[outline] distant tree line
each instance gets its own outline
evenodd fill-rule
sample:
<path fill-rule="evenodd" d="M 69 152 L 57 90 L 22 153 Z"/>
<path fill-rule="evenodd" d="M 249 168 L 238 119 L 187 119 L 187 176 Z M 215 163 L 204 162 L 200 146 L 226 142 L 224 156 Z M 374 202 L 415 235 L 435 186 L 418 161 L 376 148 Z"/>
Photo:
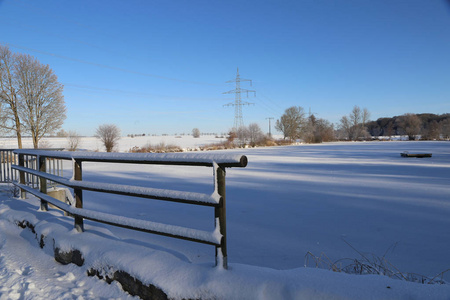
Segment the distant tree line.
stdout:
<path fill-rule="evenodd" d="M 448 113 L 440 115 L 426 113 L 418 114 L 407 113 L 403 115 L 389 118 L 380 118 L 375 121 L 367 122 L 367 131 L 373 136 L 382 136 L 407 135 L 411 141 L 412 140 L 417 139 L 420 135 L 420 139 L 427 140 L 449 139 L 450 135 L 450 114 Z"/>
<path fill-rule="evenodd" d="M 145 136 L 147 135 L 144 133 L 140 134 L 127 134 L 127 137 L 131 137 L 131 138 Z"/>
<path fill-rule="evenodd" d="M 375 121 L 370 121 L 370 113 L 367 108 L 361 108 L 355 105 L 350 113 L 342 117 L 336 127 L 327 120 L 318 118 L 313 114 L 306 115 L 303 108 L 299 106 L 294 106 L 286 109 L 283 115 L 276 122 L 275 129 L 283 133 L 284 139 L 291 141 L 300 140 L 307 143 L 315 143 L 326 142 L 336 140 L 347 140 L 351 141 L 364 140 L 370 140 L 375 137 L 384 136 L 392 137 L 393 136 L 404 135 L 408 136 L 409 140 L 417 140 L 415 139 L 429 140 L 450 139 L 450 113 L 439 115 L 426 113 L 420 114 L 407 113 L 403 115 L 389 118 L 380 118 Z"/>

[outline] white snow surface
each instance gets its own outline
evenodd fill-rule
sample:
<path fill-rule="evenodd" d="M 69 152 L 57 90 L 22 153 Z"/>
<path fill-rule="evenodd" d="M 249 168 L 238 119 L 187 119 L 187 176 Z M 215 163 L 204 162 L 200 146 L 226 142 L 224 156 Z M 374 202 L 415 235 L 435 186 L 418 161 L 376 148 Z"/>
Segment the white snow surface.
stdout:
<path fill-rule="evenodd" d="M 120 152 L 127 152 L 134 147 L 142 147 L 150 144 L 154 146 L 162 144 L 167 145 L 175 145 L 187 150 L 195 150 L 202 146 L 215 143 L 221 142 L 226 140 L 226 138 L 216 138 L 213 136 L 202 136 L 199 138 L 194 138 L 188 134 L 184 136 L 143 136 L 131 138 L 132 137 L 121 137 L 116 150 Z M 104 147 L 99 139 L 95 137 L 82 137 L 78 148 L 82 150 L 99 151 L 105 151 Z M 68 139 L 63 137 L 46 137 L 41 140 L 41 144 L 46 148 L 67 148 L 69 144 Z M 17 149 L 17 142 L 16 138 L 0 138 L 0 148 Z M 33 148 L 33 144 L 31 138 L 24 137 L 23 140 L 23 148 Z"/>
<path fill-rule="evenodd" d="M 78 233 L 73 228 L 73 220 L 55 209 L 45 212 L 38 211 L 39 203 L 32 195 L 27 200 L 11 199 L 4 185 L 0 198 L 0 299 L 65 299 L 126 299 L 131 297 L 121 290 L 118 284 L 109 285 L 97 279 L 85 276 L 89 267 L 120 269 L 163 289 L 171 298 L 236 299 L 450 299 L 450 285 L 425 285 L 397 280 L 379 275 L 350 275 L 304 266 L 306 253 L 325 254 L 333 261 L 343 258 L 362 258 L 344 240 L 364 254 L 373 253 L 385 257 L 402 272 L 412 272 L 431 277 L 450 268 L 450 142 L 369 142 L 365 143 L 333 143 L 233 150 L 217 152 L 248 156 L 248 167 L 227 169 L 227 231 L 229 271 L 214 267 L 214 247 L 85 221 L 85 233 Z M 113 184 L 128 184 L 146 188 L 171 189 L 187 192 L 214 193 L 213 168 L 207 167 L 121 165 L 86 163 L 83 167 L 83 180 Z M 214 230 L 214 213 L 212 208 L 115 195 L 87 192 L 83 193 L 84 207 L 92 211 L 210 231 Z M 63 266 L 54 261 L 51 242 L 52 238 L 60 249 L 79 249 L 87 261 L 82 267 L 71 265 Z M 48 243 L 41 250 L 33 234 L 16 226 L 14 222 L 24 219 L 35 225 L 37 234 L 46 234 Z M 434 153 L 431 158 L 404 158 L 399 155 L 404 151 L 415 153 Z M 69 180 L 73 173 L 68 170 L 64 174 Z M 447 274 L 443 279 L 450 281 Z"/>

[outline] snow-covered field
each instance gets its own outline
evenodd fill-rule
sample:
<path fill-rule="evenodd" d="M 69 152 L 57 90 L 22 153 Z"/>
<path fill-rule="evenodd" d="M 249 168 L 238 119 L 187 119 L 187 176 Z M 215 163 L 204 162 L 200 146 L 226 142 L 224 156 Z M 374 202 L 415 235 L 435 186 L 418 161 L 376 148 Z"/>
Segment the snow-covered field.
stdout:
<path fill-rule="evenodd" d="M 220 142 L 226 140 L 226 138 L 222 136 L 215 137 L 211 135 L 194 138 L 190 135 L 178 136 L 169 135 L 167 136 L 152 136 L 128 137 L 121 137 L 118 143 L 117 151 L 122 152 L 127 152 L 134 147 L 142 147 L 148 144 L 155 145 L 161 144 L 170 145 L 175 145 L 185 149 L 189 149 L 194 150 L 200 146 Z M 95 137 L 82 137 L 80 140 L 79 149 L 93 151 L 106 151 L 99 139 Z M 63 137 L 46 137 L 41 140 L 42 148 L 67 148 L 69 144 L 68 139 Z M 14 138 L 0 138 L 0 148 L 17 148 L 17 140 Z M 23 148 L 33 148 L 33 144 L 31 138 L 25 138 L 23 141 Z"/>
<path fill-rule="evenodd" d="M 86 222 L 86 233 L 78 234 L 71 229 L 72 223 L 55 210 L 49 219 L 31 209 L 35 203 L 18 204 L 18 200 L 8 200 L 5 193 L 1 196 L 0 217 L 0 293 L 38 291 L 38 287 L 22 279 L 39 272 L 25 262 L 15 262 L 21 256 L 13 250 L 28 237 L 17 229 L 13 229 L 5 220 L 12 218 L 13 212 L 21 207 L 31 214 L 43 228 L 55 221 L 61 229 L 46 229 L 56 235 L 61 231 L 75 239 L 85 239 L 79 242 L 90 255 L 90 264 L 117 259 L 117 264 L 173 292 L 172 296 L 179 297 L 184 290 L 188 297 L 208 297 L 213 290 L 219 298 L 243 299 L 247 297 L 273 299 L 278 298 L 320 297 L 324 299 L 347 298 L 353 299 L 368 298 L 381 299 L 416 298 L 450 298 L 450 288 L 446 285 L 421 285 L 371 276 L 353 276 L 313 269 L 303 268 L 307 251 L 319 255 L 323 253 L 333 261 L 343 258 L 362 258 L 352 247 L 363 253 L 373 253 L 385 257 L 402 272 L 412 272 L 431 277 L 450 267 L 450 142 L 369 142 L 365 143 L 333 143 L 279 147 L 227 150 L 233 153 L 247 155 L 249 162 L 247 168 L 227 169 L 227 226 L 229 271 L 214 270 L 214 247 Z M 86 163 L 83 167 L 83 179 L 102 182 L 126 184 L 187 191 L 212 192 L 212 168 L 121 165 Z M 84 192 L 84 204 L 86 208 L 143 219 L 201 229 L 210 228 L 213 221 L 212 209 L 121 196 Z M 64 276 L 70 276 L 74 280 L 61 280 L 65 284 L 60 292 L 48 291 L 60 296 L 77 281 L 84 282 L 77 295 L 84 297 L 123 297 L 115 287 L 104 292 L 104 282 L 95 282 L 74 266 L 60 266 L 49 259 L 47 268 L 53 270 L 42 274 L 57 281 Z M 214 137 L 196 139 L 186 136 L 182 138 L 166 137 L 166 143 L 178 143 L 181 147 L 190 148 L 217 141 Z M 126 151 L 132 147 L 159 142 L 148 137 L 122 138 L 119 150 Z M 125 242 L 128 248 L 115 246 L 118 252 L 137 252 L 141 257 L 133 257 L 133 262 L 118 259 L 121 254 L 108 252 L 105 245 Z M 404 151 L 415 153 L 434 153 L 431 158 L 404 158 L 399 155 Z M 81 147 L 90 150 L 102 149 L 94 138 L 85 138 Z M 183 285 L 176 287 L 164 282 L 177 277 L 188 278 Z M 34 244 L 25 257 L 47 255 Z M 49 139 L 50 147 L 64 147 L 66 139 Z M 6 139 L 0 139 L 2 148 L 13 148 Z M 65 176 L 70 177 L 72 172 L 66 171 Z M 95 244 L 97 238 L 102 244 Z M 450 281 L 450 275 L 443 278 Z"/>

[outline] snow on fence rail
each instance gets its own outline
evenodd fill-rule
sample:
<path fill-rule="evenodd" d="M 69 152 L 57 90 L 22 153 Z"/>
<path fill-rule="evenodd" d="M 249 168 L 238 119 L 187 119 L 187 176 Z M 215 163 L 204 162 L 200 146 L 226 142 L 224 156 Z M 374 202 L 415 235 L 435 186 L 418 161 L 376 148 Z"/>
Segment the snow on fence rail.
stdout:
<path fill-rule="evenodd" d="M 21 198 L 25 197 L 26 192 L 33 194 L 41 200 L 41 210 L 48 211 L 48 202 L 74 217 L 74 226 L 80 232 L 84 231 L 83 219 L 86 219 L 120 227 L 182 239 L 216 246 L 216 264 L 227 268 L 226 218 L 225 191 L 225 168 L 236 167 L 247 167 L 247 157 L 240 155 L 191 153 L 185 154 L 179 153 L 159 154 L 71 152 L 53 151 L 29 150 L 20 149 L 13 152 L 18 156 L 18 165 L 14 164 L 11 168 L 19 172 L 19 182 L 13 183 L 21 189 Z M 201 193 L 177 191 L 125 185 L 102 183 L 82 180 L 82 162 L 97 162 L 120 163 L 174 165 L 203 166 L 213 167 L 214 185 L 214 192 L 210 195 Z M 123 195 L 190 204 L 214 207 L 215 228 L 212 232 L 141 220 L 83 209 L 83 190 Z M 54 182 L 74 189 L 75 207 L 67 204 L 47 195 L 47 181 Z M 73 160 L 73 179 L 67 179 L 55 174 L 48 174 L 46 161 L 50 159 Z M 39 178 L 39 190 L 27 185 L 26 176 L 35 176 Z M 26 163 L 29 156 L 33 156 L 37 164 L 37 168 L 30 168 Z"/>

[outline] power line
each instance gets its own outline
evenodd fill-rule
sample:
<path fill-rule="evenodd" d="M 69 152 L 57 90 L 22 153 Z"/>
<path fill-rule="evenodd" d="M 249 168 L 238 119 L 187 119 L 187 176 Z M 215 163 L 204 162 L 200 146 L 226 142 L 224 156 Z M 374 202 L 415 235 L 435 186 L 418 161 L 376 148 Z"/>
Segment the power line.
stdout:
<path fill-rule="evenodd" d="M 215 86 L 219 86 L 219 84 L 214 84 L 205 82 L 193 81 L 181 79 L 162 76 L 154 74 L 145 73 L 107 65 L 95 63 L 78 59 L 47 52 L 8 43 L 4 42 L 6 44 L 16 48 L 39 53 L 63 59 L 81 63 L 128 73 L 144 76 L 157 78 L 161 79 L 181 82 L 194 84 Z M 86 46 L 92 47 L 104 52 L 110 53 L 114 55 L 119 55 L 122 57 L 126 56 L 129 58 L 135 58 L 126 54 L 118 53 L 97 45 L 80 40 L 71 38 L 70 37 L 58 35 L 47 31 L 43 31 L 33 27 L 27 26 L 23 24 L 12 24 L 4 20 L 0 20 L 0 22 L 6 23 L 15 26 L 19 26 L 31 31 L 47 35 L 51 35 L 61 39 L 67 40 Z M 90 30 L 91 31 L 96 31 L 103 35 L 106 33 L 98 31 L 98 28 L 90 26 L 75 20 L 59 14 L 51 14 L 46 11 L 29 4 L 20 3 L 19 5 L 28 10 L 36 12 L 36 14 L 40 16 L 44 14 L 53 19 L 58 18 L 76 25 Z M 108 35 L 116 40 L 118 36 Z"/>
<path fill-rule="evenodd" d="M 269 97 L 267 92 L 265 92 L 264 88 L 260 87 L 259 90 L 258 95 L 266 99 L 268 103 L 272 104 L 274 108 L 275 106 L 280 112 L 284 112 L 285 108 L 284 108 L 279 105 L 279 101 L 275 101 L 270 98 L 272 97 Z"/>
<path fill-rule="evenodd" d="M 52 20 L 59 19 L 77 26 L 88 30 L 91 32 L 97 32 L 97 35 L 106 36 L 114 39 L 118 43 L 128 43 L 124 41 L 122 36 L 115 35 L 110 33 L 111 32 L 100 31 L 98 27 L 90 26 L 83 23 L 78 19 L 77 20 L 69 18 L 64 14 L 58 13 L 60 14 L 50 13 L 49 11 L 21 1 L 15 1 L 14 3 L 32 12 L 37 16 Z M 20 26 L 29 30 L 42 33 L 46 35 L 52 35 L 57 37 L 61 39 L 67 40 L 91 47 L 98 49 L 105 52 L 111 53 L 115 55 L 119 55 L 121 57 L 127 57 L 135 60 L 135 56 L 132 56 L 127 53 L 120 53 L 114 50 L 113 50 L 80 40 L 75 39 L 65 36 L 57 35 L 48 31 L 38 31 L 35 27 L 26 26 L 22 24 L 16 24 L 13 26 Z M 118 41 L 118 38 L 122 38 L 122 41 Z M 3 22 L 5 20 L 0 20 Z"/>
<path fill-rule="evenodd" d="M 235 79 L 227 81 L 227 83 L 234 82 L 235 82 L 236 86 L 236 88 L 227 92 L 222 93 L 225 94 L 230 94 L 234 93 L 235 95 L 235 102 L 226 104 L 223 106 L 234 106 L 235 108 L 234 129 L 237 129 L 236 130 L 244 125 L 242 113 L 242 106 L 245 105 L 251 105 L 255 103 L 243 102 L 242 103 L 241 97 L 241 93 L 247 93 L 247 97 L 250 92 L 252 92 L 256 95 L 256 91 L 252 90 L 242 89 L 239 84 L 243 81 L 249 81 L 251 86 L 251 80 L 249 79 L 244 79 L 240 78 L 239 72 L 239 68 L 237 68 L 237 74 Z"/>
<path fill-rule="evenodd" d="M 1 42 L 11 47 L 34 52 L 54 57 L 71 61 L 85 64 L 107 69 L 143 76 L 150 77 L 167 80 L 180 82 L 193 84 L 215 86 L 219 86 L 219 84 L 215 84 L 202 82 L 185 80 L 157 75 L 148 73 L 140 72 L 122 68 L 92 62 L 70 57 L 31 48 L 18 45 L 5 42 Z"/>
<path fill-rule="evenodd" d="M 260 92 L 258 97 L 257 95 L 257 103 L 261 104 L 267 111 L 268 113 L 277 115 L 281 115 L 282 113 L 276 108 L 262 98 Z"/>
<path fill-rule="evenodd" d="M 95 31 L 99 32 L 96 27 L 86 25 L 86 24 L 82 23 L 78 20 L 72 19 L 63 14 L 58 14 L 50 13 L 49 11 L 22 1 L 14 1 L 13 3 L 33 12 L 36 15 L 42 16 L 43 15 L 47 15 L 47 18 L 56 19 L 60 19 L 65 21 L 90 30 L 91 31 Z M 113 37 L 117 38 L 117 35 Z"/>
<path fill-rule="evenodd" d="M 35 27 L 29 26 L 24 24 L 12 23 L 4 20 L 0 20 L 0 23 L 2 23 L 10 25 L 16 27 L 20 27 L 30 31 L 36 33 L 42 34 L 46 36 L 51 36 L 64 40 L 80 44 L 80 45 L 87 46 L 98 49 L 99 50 L 105 52 L 111 53 L 111 54 L 124 56 L 124 55 L 116 53 L 108 49 L 80 40 L 72 38 L 68 36 L 64 36 L 56 34 L 46 31 L 39 30 Z"/>
<path fill-rule="evenodd" d="M 66 87 L 84 90 L 88 90 L 101 92 L 114 93 L 128 94 L 132 95 L 149 97 L 168 98 L 175 100 L 188 100 L 190 101 L 195 100 L 200 101 L 204 101 L 217 100 L 215 101 L 224 100 L 221 98 L 215 98 L 207 97 L 209 98 L 191 97 L 187 97 L 173 96 L 157 94 L 144 92 L 129 91 L 125 90 L 105 88 L 92 86 L 75 84 L 62 82 L 62 83 L 66 89 Z"/>

